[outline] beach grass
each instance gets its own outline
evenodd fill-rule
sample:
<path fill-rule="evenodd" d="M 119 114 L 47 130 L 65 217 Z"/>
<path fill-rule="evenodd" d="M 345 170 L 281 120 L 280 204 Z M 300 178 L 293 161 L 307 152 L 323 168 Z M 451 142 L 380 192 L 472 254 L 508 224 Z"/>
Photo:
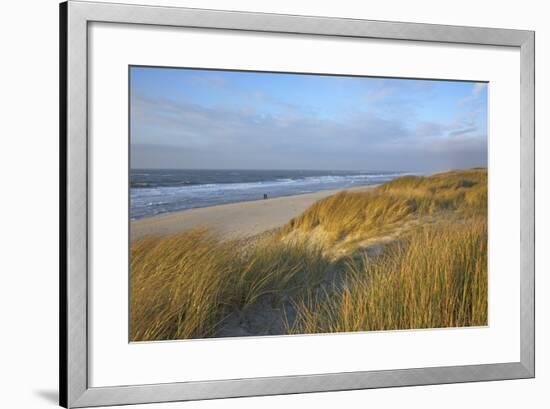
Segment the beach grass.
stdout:
<path fill-rule="evenodd" d="M 321 230 L 331 242 L 335 242 L 355 238 L 363 239 L 380 236 L 402 226 L 404 222 L 421 218 L 430 219 L 443 216 L 465 219 L 478 214 L 487 215 L 487 170 L 473 169 L 472 170 L 449 172 L 426 177 L 420 176 L 405 176 L 378 186 L 374 191 L 354 192 L 344 191 L 319 201 L 284 227 L 285 232 L 302 231 L 308 234 L 315 230 Z"/>
<path fill-rule="evenodd" d="M 141 341 L 215 337 L 233 313 L 244 315 L 267 296 L 271 304 L 290 304 L 293 314 L 290 320 L 285 316 L 284 334 L 476 326 L 487 325 L 487 169 L 469 169 L 438 174 L 427 177 L 406 176 L 384 184 L 371 191 L 338 193 L 319 201 L 275 232 L 247 240 L 222 240 L 206 230 L 193 230 L 170 236 L 142 238 L 131 242 L 130 317 L 130 340 Z M 373 257 L 368 251 L 376 245 L 382 251 Z"/>
<path fill-rule="evenodd" d="M 269 238 L 253 243 L 237 240 L 221 242 L 206 230 L 192 230 L 175 236 L 137 240 L 131 244 L 131 306 L 130 339 L 136 341 L 200 338 L 213 336 L 231 310 L 243 310 L 252 305 L 261 297 L 267 295 L 277 296 L 298 294 L 305 289 L 317 286 L 322 279 L 328 263 L 320 250 L 304 243 L 287 243 Z"/>
<path fill-rule="evenodd" d="M 452 223 L 418 229 L 400 242 L 391 246 L 379 260 L 371 260 L 365 255 L 361 260 L 348 260 L 344 285 L 318 297 L 306 297 L 298 301 L 296 307 L 298 314 L 293 326 L 289 328 L 289 333 L 318 333 L 452 327 L 487 325 L 487 224 L 482 220 L 473 220 L 462 224 Z"/>

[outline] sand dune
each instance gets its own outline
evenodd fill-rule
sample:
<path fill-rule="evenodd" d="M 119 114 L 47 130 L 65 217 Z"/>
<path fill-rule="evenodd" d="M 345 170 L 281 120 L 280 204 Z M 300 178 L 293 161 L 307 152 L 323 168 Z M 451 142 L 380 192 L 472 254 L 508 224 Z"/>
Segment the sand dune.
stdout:
<path fill-rule="evenodd" d="M 199 227 L 206 227 L 216 232 L 225 238 L 248 237 L 282 226 L 294 217 L 298 216 L 316 201 L 338 192 L 340 190 L 328 190 L 314 193 L 222 205 L 186 210 L 132 221 L 130 227 L 130 236 L 131 240 L 150 235 L 161 235 L 172 234 Z M 352 191 L 372 189 L 375 185 L 349 189 L 345 190 Z"/>

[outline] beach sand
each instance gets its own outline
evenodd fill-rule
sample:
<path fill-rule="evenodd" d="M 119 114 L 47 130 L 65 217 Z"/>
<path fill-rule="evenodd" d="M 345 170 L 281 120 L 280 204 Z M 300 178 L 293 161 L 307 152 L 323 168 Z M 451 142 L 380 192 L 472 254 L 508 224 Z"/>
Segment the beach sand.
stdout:
<path fill-rule="evenodd" d="M 312 193 L 261 200 L 235 203 L 185 210 L 131 221 L 130 228 L 130 238 L 133 240 L 150 235 L 156 236 L 179 233 L 190 229 L 203 227 L 208 228 L 225 238 L 241 238 L 253 236 L 284 225 L 293 218 L 299 215 L 315 202 L 326 197 L 337 193 L 342 190 L 326 190 Z M 363 191 L 373 189 L 375 185 L 347 189 L 343 189 L 349 191 Z"/>

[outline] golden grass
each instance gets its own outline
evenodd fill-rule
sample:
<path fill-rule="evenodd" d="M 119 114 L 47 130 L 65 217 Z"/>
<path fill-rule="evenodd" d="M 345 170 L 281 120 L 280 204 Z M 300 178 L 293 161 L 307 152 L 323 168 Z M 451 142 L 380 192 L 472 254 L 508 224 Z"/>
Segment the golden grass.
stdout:
<path fill-rule="evenodd" d="M 467 217 L 479 214 L 486 214 L 487 204 L 487 173 L 485 169 L 464 170 L 437 174 L 429 177 L 407 176 L 385 183 L 372 191 L 358 192 L 350 192 L 344 191 L 326 198 L 316 203 L 298 217 L 292 220 L 283 230 L 287 234 L 295 231 L 310 232 L 315 229 L 321 229 L 332 242 L 355 236 L 363 239 L 379 236 L 406 222 L 420 217 L 435 216 L 444 212 L 454 217 Z"/>
<path fill-rule="evenodd" d="M 275 300 L 291 300 L 297 317 L 287 325 L 287 333 L 312 333 L 485 325 L 487 321 L 487 173 L 484 168 L 438 174 L 428 177 L 407 176 L 382 185 L 372 191 L 360 192 L 342 192 L 319 201 L 274 234 L 251 241 L 239 240 L 221 241 L 205 230 L 195 230 L 172 236 L 140 239 L 131 243 L 131 285 L 130 339 L 137 341 L 214 337 L 227 318 L 233 311 L 245 311 L 256 304 L 262 296 L 269 295 Z M 386 245 L 382 256 L 368 258 L 361 244 L 366 240 L 375 241 L 389 232 L 395 236 L 392 244 Z M 344 241 L 351 243 L 351 252 L 337 258 L 327 256 L 327 250 Z M 336 272 L 339 278 L 331 285 L 319 285 Z"/>
<path fill-rule="evenodd" d="M 289 333 L 315 333 L 472 326 L 487 325 L 487 225 L 485 219 L 477 219 L 462 224 L 452 223 L 418 229 L 400 243 L 393 246 L 378 260 L 371 260 L 366 257 L 359 261 L 350 259 L 346 271 L 347 275 L 343 287 L 335 289 L 326 296 L 308 297 L 297 302 L 298 316 Z"/>
<path fill-rule="evenodd" d="M 226 316 L 234 309 L 243 309 L 252 304 L 262 295 L 271 294 L 293 293 L 316 286 L 323 277 L 327 262 L 320 251 L 309 245 L 274 241 L 269 239 L 248 245 L 240 241 L 220 242 L 205 230 L 196 230 L 173 236 L 143 239 L 133 242 L 131 246 L 131 306 L 130 337 L 132 341 L 162 340 L 209 337 L 214 335 Z"/>

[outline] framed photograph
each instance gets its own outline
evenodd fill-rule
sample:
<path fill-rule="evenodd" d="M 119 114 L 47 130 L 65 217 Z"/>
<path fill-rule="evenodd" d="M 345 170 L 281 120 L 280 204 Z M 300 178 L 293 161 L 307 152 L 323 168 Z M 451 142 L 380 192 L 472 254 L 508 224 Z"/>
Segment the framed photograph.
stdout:
<path fill-rule="evenodd" d="M 67 408 L 526 378 L 534 378 L 534 32 L 527 31 L 70 1 L 60 5 L 61 89 L 60 404 Z"/>

